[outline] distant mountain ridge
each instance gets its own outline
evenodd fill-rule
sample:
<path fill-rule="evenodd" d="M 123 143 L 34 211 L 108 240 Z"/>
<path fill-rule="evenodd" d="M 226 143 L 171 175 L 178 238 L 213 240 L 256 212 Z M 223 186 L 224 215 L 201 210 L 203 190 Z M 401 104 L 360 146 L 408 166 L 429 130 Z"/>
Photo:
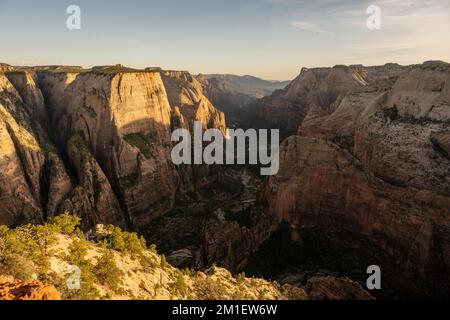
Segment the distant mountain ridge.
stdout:
<path fill-rule="evenodd" d="M 275 81 L 265 80 L 249 75 L 242 76 L 227 74 L 201 74 L 197 76 L 197 80 L 202 84 L 204 93 L 215 106 L 225 113 L 228 119 L 233 123 L 237 125 L 239 121 L 239 115 L 242 111 L 242 109 L 250 106 L 258 102 L 258 100 L 270 95 L 276 91 L 283 89 L 290 84 L 290 81 Z"/>
<path fill-rule="evenodd" d="M 241 76 L 237 75 L 229 74 L 208 74 L 204 75 L 199 75 L 199 77 L 205 76 L 210 82 L 224 90 L 231 93 L 248 95 L 258 99 L 271 94 L 276 90 L 283 89 L 291 82 L 289 81 L 265 80 L 254 76 L 248 75 Z"/>

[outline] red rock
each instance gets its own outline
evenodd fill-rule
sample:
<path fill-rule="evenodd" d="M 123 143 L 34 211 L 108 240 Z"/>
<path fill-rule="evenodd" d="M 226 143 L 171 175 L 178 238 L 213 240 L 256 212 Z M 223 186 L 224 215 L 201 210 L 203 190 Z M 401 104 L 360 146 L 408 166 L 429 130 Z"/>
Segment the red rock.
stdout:
<path fill-rule="evenodd" d="M 46 285 L 41 282 L 37 280 L 27 281 L 22 281 L 14 280 L 8 277 L 0 276 L 0 300 L 61 300 L 61 295 L 54 286 L 50 285 Z"/>

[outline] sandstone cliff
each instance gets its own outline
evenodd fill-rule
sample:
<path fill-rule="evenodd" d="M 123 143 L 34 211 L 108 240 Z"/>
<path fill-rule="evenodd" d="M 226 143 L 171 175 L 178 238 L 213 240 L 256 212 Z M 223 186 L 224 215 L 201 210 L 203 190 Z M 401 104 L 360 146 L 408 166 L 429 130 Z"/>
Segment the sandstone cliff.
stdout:
<path fill-rule="evenodd" d="M 182 116 L 181 122 L 191 124 L 195 121 L 200 121 L 203 125 L 204 129 L 212 128 L 216 128 L 225 133 L 226 129 L 225 117 L 223 113 L 217 110 L 203 93 L 203 89 L 200 83 L 192 75 L 187 72 L 173 71 L 163 71 L 161 74 L 168 96 L 169 101 L 176 115 L 178 109 Z"/>
<path fill-rule="evenodd" d="M 1 205 L 0 216 L 0 222 L 7 224 L 18 224 L 27 221 L 41 221 L 44 217 L 41 208 L 41 189 L 40 180 L 45 161 L 45 151 L 41 146 L 32 126 L 32 117 L 24 106 L 24 102 L 18 92 L 5 75 L 0 74 L 0 138 L 2 142 L 0 146 L 0 191 L 0 201 Z"/>
<path fill-rule="evenodd" d="M 225 132 L 225 118 L 202 94 L 200 85 L 186 72 L 163 73 L 166 84 L 162 80 L 160 71 L 141 71 L 128 69 L 121 66 L 95 68 L 91 70 L 84 70 L 78 67 L 56 67 L 23 68 L 19 71 L 5 68 L 6 73 L 0 73 L 0 121 L 1 149 L 0 224 L 16 225 L 29 221 L 37 222 L 61 212 L 68 210 L 82 217 L 86 227 L 101 223 L 108 223 L 136 228 L 144 226 L 172 208 L 175 195 L 212 182 L 218 177 L 216 171 L 205 168 L 194 171 L 184 168 L 175 168 L 170 159 L 171 144 L 170 135 L 175 121 L 174 117 L 179 111 L 180 123 L 186 127 L 191 127 L 194 121 L 200 121 L 208 128 L 217 128 Z"/>
<path fill-rule="evenodd" d="M 132 225 L 140 223 L 140 219 L 152 219 L 151 215 L 162 214 L 171 204 L 175 189 L 174 174 L 169 157 L 170 135 L 170 108 L 163 84 L 158 73 L 93 73 L 78 74 L 39 73 L 39 82 L 46 99 L 54 130 L 60 132 L 59 143 L 65 149 L 81 183 L 84 184 L 82 190 L 75 190 L 74 197 L 87 197 L 87 206 L 94 204 L 100 221 L 122 225 L 128 220 Z M 68 203 L 61 208 L 76 211 L 89 209 L 78 208 Z M 86 174 L 91 175 L 86 182 Z"/>
<path fill-rule="evenodd" d="M 263 98 L 259 105 L 254 108 L 255 115 L 258 126 L 272 128 L 280 128 L 283 136 L 294 134 L 297 130 L 298 126 L 305 118 L 308 112 L 323 113 L 339 104 L 341 100 L 350 90 L 356 86 L 364 86 L 367 80 L 366 70 L 360 67 L 348 68 L 339 66 L 332 68 L 321 68 L 311 69 L 303 68 L 299 76 L 290 83 L 285 89 L 274 92 L 271 96 Z"/>
<path fill-rule="evenodd" d="M 398 277 L 411 273 L 427 284 L 422 290 L 423 296 L 437 294 L 448 295 L 450 291 L 448 274 L 442 270 L 450 269 L 450 163 L 448 157 L 448 129 L 450 122 L 450 68 L 445 64 L 426 64 L 407 67 L 392 65 L 377 67 L 337 67 L 330 69 L 304 70 L 286 91 L 275 94 L 266 101 L 265 112 L 287 114 L 296 115 L 283 121 L 292 131 L 298 125 L 298 133 L 284 141 L 280 155 L 280 172 L 266 183 L 262 198 L 267 201 L 270 214 L 280 222 L 286 222 L 301 235 L 304 228 L 344 231 L 363 237 L 379 247 L 401 266 L 402 272 Z M 273 106 L 278 101 L 281 107 Z"/>

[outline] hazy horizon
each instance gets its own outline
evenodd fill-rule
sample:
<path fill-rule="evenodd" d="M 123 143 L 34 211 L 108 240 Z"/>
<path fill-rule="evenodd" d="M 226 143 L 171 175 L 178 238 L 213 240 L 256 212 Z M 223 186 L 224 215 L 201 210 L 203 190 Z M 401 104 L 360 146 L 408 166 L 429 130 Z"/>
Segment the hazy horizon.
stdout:
<path fill-rule="evenodd" d="M 302 0 L 233 0 L 229 1 L 209 0 L 157 0 L 151 1 L 135 0 L 123 2 L 114 0 L 43 1 L 17 0 L 0 0 L 0 27 L 2 38 L 2 51 L 0 61 L 14 65 L 78 65 L 86 67 L 119 63 L 134 68 L 159 67 L 166 69 L 188 70 L 192 73 L 250 75 L 269 80 L 289 80 L 295 78 L 302 67 L 324 67 L 343 64 L 381 65 L 390 62 L 404 65 L 421 63 L 427 60 L 442 60 L 450 62 L 450 8 L 448 0 L 391 0 L 371 1 L 325 0 L 310 2 Z M 373 3 L 381 8 L 382 30 L 370 30 L 366 27 L 367 9 Z M 66 29 L 67 7 L 74 4 L 81 8 L 81 30 Z"/>

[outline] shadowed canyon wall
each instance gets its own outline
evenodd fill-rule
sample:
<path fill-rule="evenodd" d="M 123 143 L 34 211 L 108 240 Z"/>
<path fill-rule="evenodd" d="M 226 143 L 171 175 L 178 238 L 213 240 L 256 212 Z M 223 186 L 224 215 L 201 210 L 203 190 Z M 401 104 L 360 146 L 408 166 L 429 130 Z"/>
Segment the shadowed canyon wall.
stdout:
<path fill-rule="evenodd" d="M 273 101 L 280 101 L 284 114 L 280 119 L 267 117 L 267 121 L 279 122 L 288 119 L 285 125 L 292 129 L 298 127 L 297 134 L 284 141 L 280 154 L 280 172 L 265 184 L 262 199 L 268 203 L 268 213 L 279 222 L 287 223 L 302 236 L 302 229 L 312 228 L 350 232 L 371 241 L 401 265 L 402 269 L 420 279 L 427 279 L 428 288 L 423 288 L 423 292 L 438 292 L 449 296 L 450 244 L 450 164 L 447 151 L 450 125 L 450 68 L 448 64 L 437 62 L 428 62 L 421 65 L 405 67 L 394 65 L 367 68 L 359 66 L 304 70 L 298 78 L 285 90 L 265 99 L 262 111 L 264 115 L 280 114 Z"/>

